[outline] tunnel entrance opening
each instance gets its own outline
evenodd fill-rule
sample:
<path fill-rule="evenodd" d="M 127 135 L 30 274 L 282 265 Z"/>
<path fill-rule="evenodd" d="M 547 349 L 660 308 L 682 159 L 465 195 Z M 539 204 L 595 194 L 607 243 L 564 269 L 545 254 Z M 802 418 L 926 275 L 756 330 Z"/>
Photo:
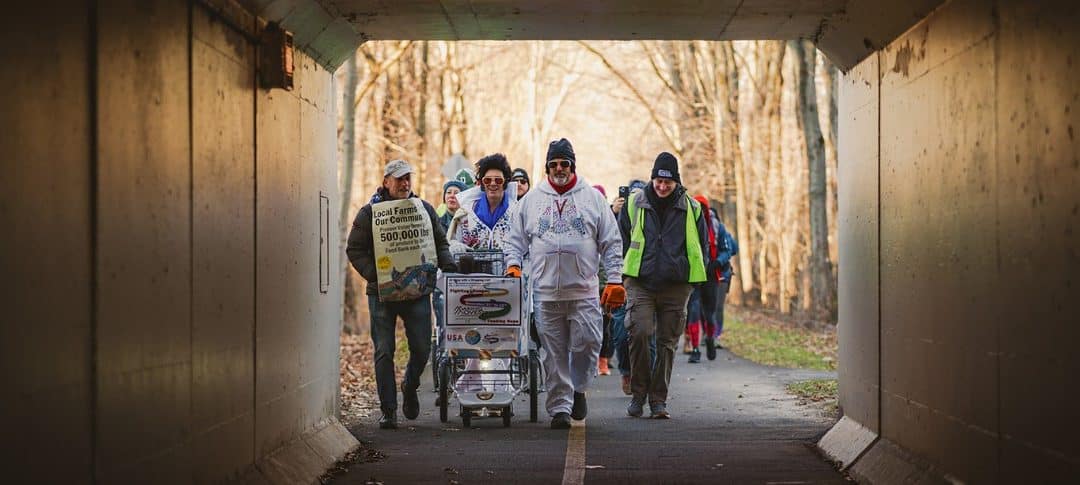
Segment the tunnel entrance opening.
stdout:
<path fill-rule="evenodd" d="M 603 184 L 614 199 L 616 188 L 635 179 L 647 179 L 656 152 L 668 150 L 678 153 L 681 175 L 690 193 L 711 196 L 719 216 L 736 234 L 735 203 L 733 176 L 725 175 L 718 161 L 729 157 L 710 148 L 730 141 L 715 139 L 713 117 L 727 118 L 714 110 L 733 102 L 738 120 L 748 120 L 746 135 L 737 128 L 730 129 L 733 140 L 776 136 L 772 142 L 742 143 L 747 165 L 761 164 L 761 169 L 747 169 L 746 186 L 759 186 L 770 180 L 783 192 L 784 178 L 792 185 L 775 209 L 777 215 L 790 203 L 791 225 L 808 240 L 806 205 L 806 154 L 797 104 L 800 57 L 784 42 L 738 45 L 724 51 L 717 43 L 609 42 L 416 42 L 390 41 L 364 44 L 358 68 L 347 62 L 337 74 L 345 88 L 341 98 L 356 103 L 355 142 L 343 138 L 343 146 L 357 146 L 355 179 L 342 194 L 357 194 L 342 218 L 344 231 L 382 180 L 381 163 L 409 152 L 416 169 L 412 182 L 415 193 L 437 207 L 446 177 L 441 150 L 456 143 L 467 144 L 472 161 L 494 151 L 505 153 L 513 166 L 525 169 L 538 184 L 545 177 L 539 167 L 547 138 L 569 137 L 575 144 L 579 174 L 591 184 Z M 670 412 L 721 435 L 736 434 L 742 446 L 753 446 L 786 435 L 810 443 L 833 423 L 818 408 L 802 406 L 784 388 L 794 380 L 835 379 L 835 373 L 764 368 L 721 350 L 717 361 L 708 360 L 706 341 L 700 341 L 701 370 L 687 364 L 687 356 L 680 353 L 672 385 L 682 396 L 672 400 Z M 369 433 L 379 416 L 375 384 L 370 378 L 372 368 L 369 336 L 346 335 L 342 339 L 343 421 L 362 439 L 380 447 L 387 437 Z M 619 358 L 611 357 L 612 376 L 595 379 L 590 400 L 596 416 L 624 417 L 629 399 L 620 392 Z M 421 419 L 401 422 L 421 430 L 435 426 L 430 362 L 421 381 Z M 730 100 L 713 87 L 695 95 L 692 80 L 720 71 L 713 82 L 726 82 L 724 61 L 737 71 Z M 585 450 L 603 449 L 627 438 L 614 431 L 611 437 L 586 440 Z M 346 298 L 346 314 L 365 319 L 367 300 Z M 396 360 L 399 383 L 406 360 L 404 335 L 399 326 Z M 432 127 L 427 137 L 407 129 L 387 136 L 385 126 Z M 455 439 L 431 445 L 432 453 L 468 446 Z M 350 270 L 352 295 L 364 295 L 362 278 Z M 459 102 L 468 118 L 440 120 Z M 764 191 L 746 199 L 748 205 L 773 204 Z M 425 86 L 434 91 L 460 92 L 460 97 L 423 96 Z M 770 134 L 770 110 L 784 136 Z M 697 430 L 680 429 L 696 439 L 715 441 Z M 830 131 L 828 110 L 823 108 L 820 125 Z M 468 134 L 454 134 L 455 122 L 469 127 Z M 454 407 L 447 426 L 460 428 Z M 754 440 L 747 429 L 751 422 L 762 434 Z M 780 221 L 759 220 L 760 225 L 780 228 Z M 759 241 L 739 244 L 752 254 Z M 748 273 L 758 271 L 752 256 L 746 265 Z M 672 87 L 672 79 L 687 79 L 686 86 Z M 672 148 L 670 132 L 678 133 L 678 148 Z M 390 476 L 401 480 L 420 479 L 420 475 Z M 807 453 L 802 459 L 821 465 L 815 456 Z M 354 107 L 344 106 L 341 116 L 350 117 Z M 392 469 L 405 463 L 389 460 L 385 466 Z M 448 72 L 460 77 L 456 82 L 439 74 Z M 356 69 L 358 78 L 350 82 L 348 69 Z M 771 256 L 766 271 L 778 271 Z M 516 140 L 522 132 L 536 140 Z M 830 159 L 835 163 L 835 145 L 830 145 Z M 768 162 L 772 153 L 780 154 L 773 165 Z M 804 348 L 785 348 L 781 351 L 805 352 Z M 798 301 L 789 311 L 801 311 Z M 542 411 L 542 426 L 550 418 Z M 385 149 L 378 148 L 386 135 Z M 374 82 L 378 87 L 362 91 Z"/>

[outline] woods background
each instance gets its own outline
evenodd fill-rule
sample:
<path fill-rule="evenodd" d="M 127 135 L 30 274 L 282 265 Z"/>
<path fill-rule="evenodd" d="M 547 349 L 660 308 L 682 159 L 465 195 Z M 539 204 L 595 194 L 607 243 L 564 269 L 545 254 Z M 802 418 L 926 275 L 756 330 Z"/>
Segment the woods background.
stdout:
<path fill-rule="evenodd" d="M 383 164 L 400 157 L 414 164 L 413 190 L 437 207 L 441 203 L 442 165 L 457 154 L 472 162 L 493 152 L 504 152 L 513 167 L 528 168 L 534 183 L 542 178 L 547 141 L 564 136 L 574 144 L 579 175 L 604 186 L 612 200 L 617 188 L 635 177 L 647 181 L 656 153 L 669 150 L 679 158 L 682 182 L 692 194 L 702 193 L 714 200 L 725 225 L 740 243 L 728 304 L 769 308 L 790 316 L 832 322 L 836 321 L 836 119 L 836 70 L 810 43 L 773 41 L 503 42 L 384 41 L 365 43 L 338 73 L 341 88 L 338 125 L 342 188 L 341 252 L 353 218 L 381 183 Z M 368 320 L 362 278 L 346 265 L 340 275 L 346 282 L 344 323 L 346 332 L 366 332 Z"/>

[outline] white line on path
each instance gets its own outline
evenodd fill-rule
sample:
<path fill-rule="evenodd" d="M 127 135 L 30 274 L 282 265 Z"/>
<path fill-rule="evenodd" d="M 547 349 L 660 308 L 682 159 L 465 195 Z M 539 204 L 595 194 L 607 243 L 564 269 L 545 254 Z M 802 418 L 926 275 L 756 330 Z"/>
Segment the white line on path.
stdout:
<path fill-rule="evenodd" d="M 572 426 L 568 434 L 564 472 L 562 483 L 564 485 L 579 485 L 584 483 L 584 479 L 586 468 L 585 460 L 586 450 L 586 431 L 585 420 L 581 421 L 572 421 Z"/>

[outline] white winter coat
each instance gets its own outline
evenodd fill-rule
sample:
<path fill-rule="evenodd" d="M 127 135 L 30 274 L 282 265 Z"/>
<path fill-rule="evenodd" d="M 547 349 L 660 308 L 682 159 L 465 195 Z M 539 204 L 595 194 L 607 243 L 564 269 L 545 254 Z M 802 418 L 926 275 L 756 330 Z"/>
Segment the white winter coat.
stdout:
<path fill-rule="evenodd" d="M 531 270 L 530 283 L 535 301 L 556 301 L 595 298 L 599 296 L 598 269 L 602 257 L 606 268 L 622 268 L 622 243 L 616 219 L 604 196 L 578 174 L 575 186 L 562 195 L 557 193 L 546 178 L 518 202 L 517 216 L 512 222 L 510 236 L 504 249 L 507 265 L 521 265 L 524 253 L 529 255 Z M 608 271 L 608 283 L 621 283 L 621 271 Z"/>

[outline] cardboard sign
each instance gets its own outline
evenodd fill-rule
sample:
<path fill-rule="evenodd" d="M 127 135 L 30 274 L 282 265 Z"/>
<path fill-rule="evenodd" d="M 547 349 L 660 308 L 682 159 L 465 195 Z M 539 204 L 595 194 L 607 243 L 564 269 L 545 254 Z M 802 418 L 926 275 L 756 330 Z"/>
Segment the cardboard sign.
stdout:
<path fill-rule="evenodd" d="M 520 327 L 523 321 L 520 278 L 484 276 L 447 276 L 445 281 L 446 323 L 448 327 L 476 327 L 480 326 L 497 327 Z"/>
<path fill-rule="evenodd" d="M 416 198 L 409 198 L 372 204 L 372 232 L 377 273 L 379 301 L 398 301 L 414 299 L 429 294 L 435 287 L 437 271 L 437 257 L 431 219 L 421 200 Z"/>

